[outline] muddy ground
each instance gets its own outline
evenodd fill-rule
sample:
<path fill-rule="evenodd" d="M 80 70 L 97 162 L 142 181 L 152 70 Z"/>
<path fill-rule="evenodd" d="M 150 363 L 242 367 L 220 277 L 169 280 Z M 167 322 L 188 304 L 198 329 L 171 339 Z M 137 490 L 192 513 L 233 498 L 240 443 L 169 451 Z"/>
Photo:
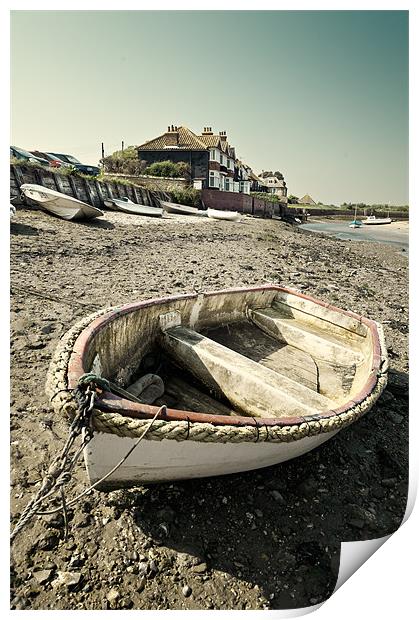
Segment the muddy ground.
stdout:
<path fill-rule="evenodd" d="M 364 418 L 309 454 L 277 466 L 244 474 L 109 492 L 93 492 L 70 512 L 70 533 L 64 541 L 61 514 L 35 518 L 16 536 L 11 549 L 12 584 L 11 609 L 273 609 L 310 606 L 325 600 L 333 592 L 339 567 L 340 541 L 378 538 L 395 531 L 403 518 L 407 494 L 408 446 L 407 255 L 393 246 L 340 240 L 303 231 L 282 222 L 249 218 L 240 223 L 220 222 L 203 218 L 172 216 L 157 220 L 107 212 L 105 218 L 85 224 L 66 222 L 39 211 L 19 207 L 11 226 L 11 499 L 13 525 L 38 486 L 53 456 L 62 448 L 68 430 L 67 423 L 53 414 L 43 391 L 49 361 L 61 335 L 80 318 L 97 308 L 168 294 L 274 282 L 293 287 L 384 323 L 390 358 L 389 386 L 380 401 Z M 81 460 L 68 493 L 69 499 L 87 486 L 87 477 Z"/>

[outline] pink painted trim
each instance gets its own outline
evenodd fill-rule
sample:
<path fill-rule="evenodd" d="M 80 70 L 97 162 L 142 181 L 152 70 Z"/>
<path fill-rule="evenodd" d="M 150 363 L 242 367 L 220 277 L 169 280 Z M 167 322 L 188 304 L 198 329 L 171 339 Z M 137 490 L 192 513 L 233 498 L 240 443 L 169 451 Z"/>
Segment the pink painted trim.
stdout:
<path fill-rule="evenodd" d="M 360 403 L 369 395 L 376 385 L 381 362 L 381 350 L 377 328 L 375 322 L 350 311 L 346 311 L 298 291 L 274 285 L 267 284 L 255 287 L 229 289 L 202 293 L 206 296 L 244 292 L 271 290 L 289 293 L 312 302 L 318 305 L 359 320 L 363 324 L 371 330 L 373 345 L 373 359 L 369 379 L 357 395 L 341 407 L 314 415 L 305 417 L 299 416 L 284 418 L 256 418 L 245 416 L 233 416 L 216 415 L 205 413 L 167 409 L 165 416 L 160 414 L 159 419 L 170 421 L 185 421 L 207 423 L 218 425 L 245 426 L 291 426 L 315 420 L 326 419 L 346 412 L 355 405 Z M 179 295 L 136 302 L 124 305 L 97 318 L 81 332 L 75 343 L 70 358 L 67 372 L 69 389 L 75 388 L 81 375 L 87 372 L 84 366 L 84 356 L 91 341 L 94 337 L 103 327 L 118 317 L 131 312 L 154 305 L 161 305 L 170 301 L 198 297 L 197 293 Z M 145 419 L 151 419 L 156 413 L 159 407 L 135 403 L 119 397 L 111 393 L 105 392 L 96 405 L 103 411 L 114 412 L 129 417 Z"/>

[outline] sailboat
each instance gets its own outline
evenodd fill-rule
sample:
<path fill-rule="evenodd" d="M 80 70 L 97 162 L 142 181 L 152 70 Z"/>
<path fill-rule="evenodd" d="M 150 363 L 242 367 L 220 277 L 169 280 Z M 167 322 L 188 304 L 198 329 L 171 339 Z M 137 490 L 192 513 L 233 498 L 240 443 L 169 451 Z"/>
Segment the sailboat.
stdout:
<path fill-rule="evenodd" d="M 357 207 L 355 207 L 354 220 L 350 222 L 349 227 L 352 228 L 359 228 L 362 226 L 362 222 L 361 221 L 356 219 L 357 213 Z"/>

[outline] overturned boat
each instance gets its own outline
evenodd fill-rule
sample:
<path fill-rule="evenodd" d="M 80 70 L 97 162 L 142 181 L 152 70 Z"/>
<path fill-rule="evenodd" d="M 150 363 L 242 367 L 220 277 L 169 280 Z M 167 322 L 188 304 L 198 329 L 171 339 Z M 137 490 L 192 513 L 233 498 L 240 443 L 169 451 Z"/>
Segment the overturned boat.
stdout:
<path fill-rule="evenodd" d="M 40 185 L 32 184 L 21 184 L 20 189 L 25 197 L 33 201 L 41 208 L 65 220 L 90 219 L 105 215 L 101 210 L 86 203 L 70 196 Z"/>
<path fill-rule="evenodd" d="M 130 214 L 137 215 L 147 216 L 152 217 L 162 217 L 163 213 L 163 208 L 149 206 L 136 203 L 132 202 L 127 196 L 121 199 L 113 198 L 104 200 L 104 205 L 108 208 Z"/>
<path fill-rule="evenodd" d="M 208 217 L 215 219 L 221 220 L 232 221 L 240 221 L 241 217 L 240 213 L 236 211 L 225 211 L 216 209 L 208 208 L 207 213 Z"/>
<path fill-rule="evenodd" d="M 169 213 L 179 214 L 186 215 L 197 215 L 201 213 L 199 209 L 189 206 L 171 202 L 164 201 L 160 201 L 162 208 Z"/>
<path fill-rule="evenodd" d="M 380 324 L 293 290 L 272 285 L 177 296 L 137 302 L 121 307 L 101 311 L 81 321 L 64 336 L 51 363 L 47 384 L 47 392 L 55 409 L 75 416 L 76 404 L 72 391 L 86 372 L 111 381 L 109 391 L 98 391 L 92 414 L 93 437 L 84 450 L 89 480 L 104 489 L 164 481 L 227 474 L 268 466 L 297 457 L 315 448 L 366 413 L 379 397 L 386 385 L 388 363 L 382 328 Z M 144 440 L 128 457 L 124 458 L 145 431 Z M 105 481 L 101 479 L 122 462 Z"/>

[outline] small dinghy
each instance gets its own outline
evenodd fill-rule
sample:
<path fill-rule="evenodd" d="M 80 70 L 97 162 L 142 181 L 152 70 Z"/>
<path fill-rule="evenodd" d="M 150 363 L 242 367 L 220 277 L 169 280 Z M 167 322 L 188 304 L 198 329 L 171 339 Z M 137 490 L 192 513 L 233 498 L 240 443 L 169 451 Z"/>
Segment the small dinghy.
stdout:
<path fill-rule="evenodd" d="M 186 215 L 196 215 L 200 214 L 200 210 L 194 207 L 179 204 L 165 201 L 160 201 L 162 208 L 169 213 L 179 214 Z"/>
<path fill-rule="evenodd" d="M 40 185 L 32 184 L 24 184 L 19 187 L 25 197 L 35 202 L 41 208 L 65 220 L 88 219 L 99 217 L 105 214 L 99 209 L 70 196 Z"/>
<path fill-rule="evenodd" d="M 215 219 L 221 220 L 234 221 L 238 221 L 242 218 L 239 213 L 235 211 L 225 211 L 209 208 L 208 207 L 207 212 L 208 217 Z"/>
<path fill-rule="evenodd" d="M 108 208 L 130 214 L 154 217 L 162 217 L 163 213 L 163 208 L 155 207 L 139 204 L 132 202 L 129 198 L 125 197 L 121 199 L 115 198 L 104 200 L 104 205 Z"/>
<path fill-rule="evenodd" d="M 190 478 L 229 474 L 268 466 L 297 457 L 315 448 L 364 415 L 378 399 L 386 385 L 388 363 L 382 328 L 379 323 L 335 307 L 296 291 L 273 285 L 178 296 L 136 302 L 119 308 L 103 310 L 81 321 L 64 336 L 51 363 L 46 389 L 53 407 L 74 417 L 77 404 L 72 391 L 86 372 L 111 381 L 105 391 L 98 389 L 91 420 L 93 437 L 85 448 L 85 460 L 90 481 L 103 489 Z M 145 431 L 143 442 L 124 459 Z M 122 462 L 106 480 L 101 479 Z M 135 403 L 130 394 L 139 396 Z"/>

